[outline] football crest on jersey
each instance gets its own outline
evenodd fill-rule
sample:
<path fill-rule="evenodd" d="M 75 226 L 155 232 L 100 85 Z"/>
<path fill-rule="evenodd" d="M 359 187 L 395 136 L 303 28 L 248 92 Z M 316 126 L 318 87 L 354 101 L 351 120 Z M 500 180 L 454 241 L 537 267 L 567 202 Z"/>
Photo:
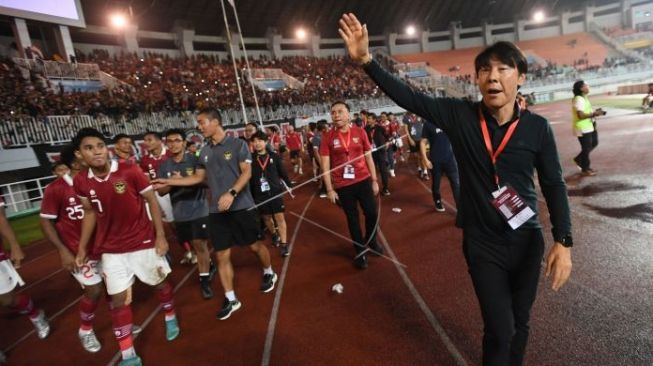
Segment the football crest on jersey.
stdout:
<path fill-rule="evenodd" d="M 232 152 L 230 151 L 225 151 L 224 154 L 224 159 L 228 161 L 231 160 L 232 156 Z"/>
<path fill-rule="evenodd" d="M 125 182 L 121 181 L 114 183 L 114 188 L 115 192 L 119 194 L 123 194 L 126 190 L 127 185 Z"/>
<path fill-rule="evenodd" d="M 192 167 L 187 167 L 186 170 L 186 175 L 189 176 L 193 175 L 194 173 L 194 168 Z"/>
<path fill-rule="evenodd" d="M 73 197 L 69 197 L 69 204 L 73 204 L 75 203 L 75 199 Z"/>
<path fill-rule="evenodd" d="M 335 138 L 333 141 L 334 148 L 335 147 L 340 147 L 340 143 L 339 139 Z"/>

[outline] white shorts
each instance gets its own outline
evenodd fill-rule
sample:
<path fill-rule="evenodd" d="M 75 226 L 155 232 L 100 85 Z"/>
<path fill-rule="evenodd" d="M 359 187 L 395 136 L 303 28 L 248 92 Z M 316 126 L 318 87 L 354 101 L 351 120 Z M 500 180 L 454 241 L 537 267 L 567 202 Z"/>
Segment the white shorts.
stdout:
<path fill-rule="evenodd" d="M 15 269 L 11 261 L 12 260 L 4 260 L 0 262 L 0 295 L 6 294 L 12 291 L 17 285 L 23 286 L 25 283 Z"/>
<path fill-rule="evenodd" d="M 168 194 L 161 196 L 155 193 L 158 202 L 162 212 L 162 221 L 167 222 L 174 222 L 173 209 L 170 197 L 170 195 Z"/>
<path fill-rule="evenodd" d="M 81 267 L 79 271 L 75 273 L 71 273 L 75 279 L 79 282 L 82 287 L 83 288 L 96 285 L 102 282 L 101 269 L 101 262 L 98 260 L 89 260 L 85 265 Z"/>
<path fill-rule="evenodd" d="M 164 281 L 167 276 L 171 271 L 169 264 L 165 258 L 157 255 L 155 248 L 142 250 L 133 252 L 112 254 L 106 253 L 102 255 L 102 271 L 108 294 L 113 295 L 123 292 L 132 286 L 136 276 L 143 283 L 153 286 L 157 285 Z"/>

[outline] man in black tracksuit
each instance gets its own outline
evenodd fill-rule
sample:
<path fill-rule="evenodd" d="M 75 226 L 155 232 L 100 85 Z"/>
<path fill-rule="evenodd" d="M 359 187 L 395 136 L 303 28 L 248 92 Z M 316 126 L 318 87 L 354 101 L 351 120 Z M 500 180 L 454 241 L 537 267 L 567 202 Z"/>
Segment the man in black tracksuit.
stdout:
<path fill-rule="evenodd" d="M 252 143 L 254 151 L 252 154 L 252 168 L 250 182 L 250 188 L 255 202 L 258 207 L 258 211 L 271 233 L 275 233 L 275 227 L 274 223 L 276 222 L 278 234 L 280 238 L 280 253 L 283 258 L 289 256 L 289 249 L 287 243 L 287 227 L 284 214 L 285 207 L 281 193 L 286 191 L 283 182 L 290 188 L 291 182 L 282 164 L 282 160 L 279 155 L 267 149 L 267 145 L 268 135 L 261 131 L 254 133 L 250 139 Z"/>
<path fill-rule="evenodd" d="M 525 81 L 527 62 L 522 52 L 511 43 L 499 42 L 480 53 L 475 60 L 478 86 L 483 97 L 482 103 L 449 98 L 434 98 L 414 90 L 405 83 L 384 70 L 369 55 L 367 29 L 351 14 L 344 14 L 340 22 L 340 33 L 353 60 L 361 64 L 370 77 L 400 106 L 424 118 L 443 130 L 449 138 L 459 167 L 461 190 L 460 204 L 458 208 L 457 225 L 463 229 L 463 250 L 484 320 L 483 365 L 522 365 L 528 336 L 530 311 L 535 298 L 544 248 L 544 240 L 537 214 L 537 197 L 532 176 L 537 169 L 540 186 L 548 207 L 554 241 L 546 260 L 546 274 L 552 274 L 552 288 L 557 291 L 567 280 L 571 271 L 571 225 L 567 194 L 552 130 L 547 120 L 528 111 L 521 111 L 516 103 L 517 88 Z"/>

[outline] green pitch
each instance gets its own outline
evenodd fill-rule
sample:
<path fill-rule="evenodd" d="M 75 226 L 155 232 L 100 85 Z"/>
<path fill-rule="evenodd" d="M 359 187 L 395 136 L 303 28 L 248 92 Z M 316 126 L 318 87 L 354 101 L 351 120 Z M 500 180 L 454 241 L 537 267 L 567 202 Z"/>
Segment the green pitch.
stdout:
<path fill-rule="evenodd" d="M 637 110 L 641 111 L 641 105 L 643 96 L 641 97 L 632 97 L 626 96 L 612 97 L 600 96 L 595 98 L 590 97 L 590 101 L 595 108 L 599 107 L 610 108 L 628 109 Z M 653 110 L 649 109 L 648 113 L 653 113 Z"/>
<path fill-rule="evenodd" d="M 18 241 L 21 246 L 24 246 L 33 242 L 37 240 L 43 239 L 43 235 L 40 228 L 39 222 L 40 218 L 38 213 L 14 219 L 9 219 L 10 224 L 12 227 L 16 235 Z"/>

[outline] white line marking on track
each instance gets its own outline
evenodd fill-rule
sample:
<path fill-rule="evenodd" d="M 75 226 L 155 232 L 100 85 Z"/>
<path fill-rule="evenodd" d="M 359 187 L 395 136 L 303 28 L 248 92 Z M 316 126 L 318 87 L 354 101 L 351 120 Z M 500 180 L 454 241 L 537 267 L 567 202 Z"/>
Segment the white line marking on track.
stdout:
<path fill-rule="evenodd" d="M 41 279 L 37 281 L 30 283 L 30 284 L 19 289 L 16 293 L 20 293 L 28 289 L 37 285 L 38 284 L 50 279 L 50 278 L 63 271 L 63 268 L 60 268 L 60 269 Z"/>
<path fill-rule="evenodd" d="M 160 303 L 150 314 L 141 325 L 142 330 L 141 333 L 132 335 L 134 340 L 139 337 L 140 334 L 142 334 L 146 327 L 151 323 L 154 318 L 160 311 L 162 307 Z M 173 294 L 177 292 L 182 285 L 189 279 L 191 274 L 197 269 L 197 265 L 194 265 L 189 271 L 181 281 L 175 286 L 173 290 Z M 112 366 L 116 364 L 120 360 L 121 356 L 121 352 L 119 350 L 108 364 L 108 366 Z"/>
<path fill-rule="evenodd" d="M 388 251 L 388 254 L 394 259 L 396 268 L 404 283 L 422 311 L 430 324 L 456 362 L 456 365 L 463 366 L 468 364 L 460 352 L 453 343 L 442 326 L 436 318 L 412 282 L 403 268 L 396 264 L 398 260 L 388 241 L 380 229 L 378 232 L 379 237 Z"/>
<path fill-rule="evenodd" d="M 53 320 L 59 316 L 71 307 L 79 302 L 83 296 L 84 295 L 82 295 L 59 311 L 52 316 L 48 318 L 48 320 L 51 324 L 52 320 Z M 31 331 L 9 346 L 4 350 L 5 354 L 17 346 L 25 340 L 30 336 L 35 333 L 35 330 L 31 330 Z"/>
<path fill-rule="evenodd" d="M 289 251 L 290 255 L 285 259 L 280 276 L 279 282 L 275 296 L 265 341 L 263 354 L 261 364 L 263 366 L 268 366 L 270 362 L 272 347 L 281 298 L 290 260 L 292 258 L 292 254 L 294 247 L 294 243 L 298 234 L 301 223 L 304 221 L 304 216 L 313 200 L 315 197 L 315 192 L 310 198 L 303 210 L 301 215 L 298 220 L 294 230 L 293 235 L 289 244 Z"/>

